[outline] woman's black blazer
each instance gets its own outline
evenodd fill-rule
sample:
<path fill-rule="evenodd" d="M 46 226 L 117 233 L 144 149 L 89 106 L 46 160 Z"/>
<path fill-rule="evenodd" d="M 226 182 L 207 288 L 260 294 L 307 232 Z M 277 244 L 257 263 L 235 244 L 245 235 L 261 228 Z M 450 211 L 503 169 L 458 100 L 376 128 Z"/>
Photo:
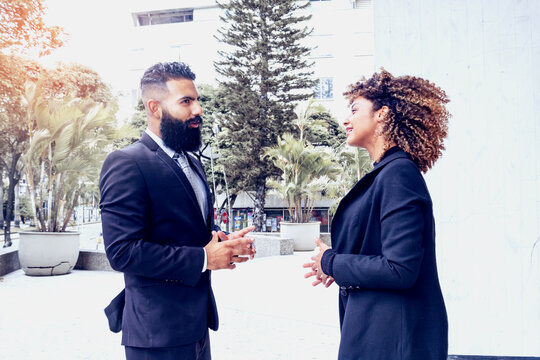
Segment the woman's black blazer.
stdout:
<path fill-rule="evenodd" d="M 448 334 L 447 316 L 438 278 L 435 251 L 435 230 L 431 198 L 424 180 L 417 166 L 405 152 L 395 147 L 388 151 L 380 162 L 375 164 L 374 169 L 360 180 L 342 200 L 336 212 L 331 228 L 333 250 L 326 251 L 322 259 L 323 270 L 334 278 L 340 289 L 339 299 L 341 332 L 339 359 L 386 360 L 447 360 Z"/>

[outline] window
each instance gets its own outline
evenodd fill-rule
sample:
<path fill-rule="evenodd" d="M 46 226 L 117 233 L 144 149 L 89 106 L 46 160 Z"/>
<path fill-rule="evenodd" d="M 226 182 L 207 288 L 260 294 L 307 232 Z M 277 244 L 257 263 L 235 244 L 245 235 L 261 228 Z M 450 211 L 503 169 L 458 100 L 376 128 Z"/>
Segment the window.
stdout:
<path fill-rule="evenodd" d="M 320 78 L 317 83 L 314 90 L 315 94 L 315 99 L 321 99 L 319 100 L 329 99 L 333 99 L 333 79 L 331 78 Z"/>
<path fill-rule="evenodd" d="M 134 13 L 133 18 L 136 26 L 144 26 L 164 24 L 187 22 L 193 21 L 193 9 L 174 9 L 170 10 L 165 10 L 148 12 L 140 13 Z"/>
<path fill-rule="evenodd" d="M 368 9 L 372 7 L 372 0 L 351 0 L 352 7 L 355 9 Z"/>

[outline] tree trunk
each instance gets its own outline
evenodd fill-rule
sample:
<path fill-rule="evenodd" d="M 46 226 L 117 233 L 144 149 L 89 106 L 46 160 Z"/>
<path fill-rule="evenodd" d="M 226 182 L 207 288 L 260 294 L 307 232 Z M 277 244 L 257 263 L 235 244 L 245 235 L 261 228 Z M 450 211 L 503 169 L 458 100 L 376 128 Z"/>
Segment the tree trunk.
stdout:
<path fill-rule="evenodd" d="M 13 154 L 12 160 L 10 166 L 8 173 L 8 178 L 9 182 L 8 189 L 8 198 L 6 206 L 6 214 L 4 230 L 4 247 L 8 247 L 12 245 L 11 238 L 10 226 L 13 209 L 15 193 L 15 187 L 20 179 L 20 174 L 17 170 L 17 165 L 20 155 L 21 154 Z"/>
<path fill-rule="evenodd" d="M 14 193 L 15 184 L 13 182 L 10 175 L 10 179 L 8 187 L 8 197 L 6 207 L 6 216 L 4 230 L 4 247 L 8 247 L 12 245 L 11 238 L 11 218 L 13 213 Z"/>
<path fill-rule="evenodd" d="M 14 190 L 14 205 L 13 209 L 14 217 L 14 226 L 18 228 L 20 228 L 20 220 L 19 201 L 19 187 L 17 183 Z"/>
<path fill-rule="evenodd" d="M 263 231 L 263 227 L 265 226 L 264 221 L 264 210 L 266 191 L 266 179 L 260 176 L 256 181 L 256 193 L 254 203 L 254 208 L 253 223 L 255 226 L 255 231 L 258 232 Z"/>
<path fill-rule="evenodd" d="M 230 225 L 233 218 L 231 208 L 231 201 L 228 186 L 227 178 L 225 168 L 223 165 L 223 172 L 225 185 L 226 195 L 227 204 L 228 220 L 226 226 L 226 232 L 230 232 L 231 227 Z"/>
<path fill-rule="evenodd" d="M 66 230 L 66 228 L 72 215 L 74 210 L 74 208 L 78 202 L 79 201 L 77 201 L 80 195 L 80 190 L 81 189 L 77 190 L 73 198 L 73 200 L 69 206 L 69 211 L 68 209 L 67 215 L 64 219 L 62 226 L 60 231 L 65 232 Z"/>
<path fill-rule="evenodd" d="M 4 202 L 3 181 L 3 171 L 0 171 L 0 228 L 3 228 L 4 226 L 4 215 L 3 206 Z"/>

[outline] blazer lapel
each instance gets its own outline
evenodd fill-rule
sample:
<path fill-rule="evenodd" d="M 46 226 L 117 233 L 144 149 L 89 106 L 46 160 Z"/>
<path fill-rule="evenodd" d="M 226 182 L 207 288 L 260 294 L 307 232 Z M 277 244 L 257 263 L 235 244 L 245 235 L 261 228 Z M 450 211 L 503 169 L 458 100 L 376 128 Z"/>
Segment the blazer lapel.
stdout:
<path fill-rule="evenodd" d="M 376 176 L 375 168 L 372 171 L 364 175 L 351 189 L 341 200 L 335 212 L 331 226 L 330 232 L 332 233 L 333 227 L 336 222 L 335 220 L 337 219 L 346 207 L 350 200 L 369 186 L 370 180 Z"/>
<path fill-rule="evenodd" d="M 336 218 L 337 218 L 346 206 L 350 200 L 354 198 L 366 188 L 370 185 L 372 181 L 381 170 L 389 163 L 394 160 L 398 158 L 410 158 L 410 156 L 406 153 L 401 150 L 399 150 L 392 153 L 385 157 L 378 163 L 374 164 L 372 171 L 363 176 L 353 187 L 342 199 L 339 204 L 334 215 L 334 222 L 332 220 L 331 231 Z"/>
<path fill-rule="evenodd" d="M 166 154 L 152 138 L 148 134 L 144 133 L 143 134 L 140 141 L 147 146 L 150 150 L 154 151 L 158 159 L 166 164 L 176 176 L 178 180 L 183 186 L 190 199 L 192 204 L 199 211 L 195 211 L 203 222 L 206 223 L 199 208 L 200 207 L 193 189 L 189 181 L 184 173 L 180 167 L 170 156 Z"/>

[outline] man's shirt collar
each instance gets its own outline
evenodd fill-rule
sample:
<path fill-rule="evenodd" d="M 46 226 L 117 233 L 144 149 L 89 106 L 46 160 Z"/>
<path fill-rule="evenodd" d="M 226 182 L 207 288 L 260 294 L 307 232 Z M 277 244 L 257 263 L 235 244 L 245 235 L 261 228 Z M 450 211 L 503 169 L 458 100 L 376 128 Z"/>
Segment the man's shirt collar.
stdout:
<path fill-rule="evenodd" d="M 176 152 L 172 149 L 166 146 L 161 138 L 154 133 L 148 128 L 145 131 L 159 146 L 166 154 L 172 158 L 175 153 Z"/>

